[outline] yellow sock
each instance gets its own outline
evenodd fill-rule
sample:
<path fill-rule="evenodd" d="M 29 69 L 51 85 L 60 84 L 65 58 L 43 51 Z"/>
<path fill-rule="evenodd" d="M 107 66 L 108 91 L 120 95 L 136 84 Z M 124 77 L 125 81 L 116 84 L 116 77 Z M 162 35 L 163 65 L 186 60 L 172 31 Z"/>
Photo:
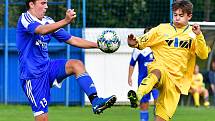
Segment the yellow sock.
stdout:
<path fill-rule="evenodd" d="M 156 75 L 151 73 L 146 77 L 144 78 L 138 88 L 137 92 L 137 96 L 138 100 L 141 100 L 144 95 L 149 93 L 157 82 L 158 82 L 158 79 Z"/>
<path fill-rule="evenodd" d="M 200 105 L 199 100 L 199 93 L 195 92 L 193 95 L 195 106 L 199 106 Z"/>

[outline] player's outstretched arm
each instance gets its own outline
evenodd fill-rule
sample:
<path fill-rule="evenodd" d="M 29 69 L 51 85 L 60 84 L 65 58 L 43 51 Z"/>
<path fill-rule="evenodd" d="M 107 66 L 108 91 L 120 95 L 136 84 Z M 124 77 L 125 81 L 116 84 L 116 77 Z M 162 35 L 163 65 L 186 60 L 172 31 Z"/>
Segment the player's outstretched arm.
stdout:
<path fill-rule="evenodd" d="M 67 43 L 74 46 L 87 49 L 92 48 L 98 48 L 98 47 L 97 43 L 89 41 L 83 39 L 78 37 L 73 36 L 67 41 L 65 42 Z"/>
<path fill-rule="evenodd" d="M 51 24 L 41 25 L 36 28 L 35 31 L 36 34 L 41 34 L 43 35 L 51 33 L 59 29 L 72 22 L 73 22 L 76 17 L 76 13 L 73 8 L 72 10 L 70 9 L 69 8 L 66 12 L 66 14 L 65 18 L 57 22 Z"/>

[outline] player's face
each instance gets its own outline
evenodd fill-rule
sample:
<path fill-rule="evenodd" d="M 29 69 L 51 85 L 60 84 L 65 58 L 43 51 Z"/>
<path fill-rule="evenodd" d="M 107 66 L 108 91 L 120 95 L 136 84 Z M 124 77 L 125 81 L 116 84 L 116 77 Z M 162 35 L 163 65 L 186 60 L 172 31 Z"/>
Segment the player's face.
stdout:
<path fill-rule="evenodd" d="M 175 11 L 173 11 L 173 21 L 174 25 L 178 28 L 180 28 L 187 25 L 189 20 L 192 18 L 192 14 L 187 15 L 189 14 L 186 13 L 183 13 L 182 9 L 178 9 Z"/>
<path fill-rule="evenodd" d="M 48 7 L 47 2 L 48 4 L 48 0 L 37 0 L 36 2 L 31 5 L 32 10 L 34 11 L 35 15 L 38 19 L 42 20 L 42 19 L 44 16 L 46 12 Z"/>

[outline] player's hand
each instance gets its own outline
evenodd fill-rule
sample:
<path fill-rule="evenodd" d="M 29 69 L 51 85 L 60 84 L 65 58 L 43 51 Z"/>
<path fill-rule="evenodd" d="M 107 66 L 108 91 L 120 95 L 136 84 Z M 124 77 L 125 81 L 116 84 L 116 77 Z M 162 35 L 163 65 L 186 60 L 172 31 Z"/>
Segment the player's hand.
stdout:
<path fill-rule="evenodd" d="M 130 77 L 128 80 L 128 85 L 131 86 L 132 86 L 132 79 Z"/>
<path fill-rule="evenodd" d="M 212 83 L 211 88 L 213 93 L 215 93 L 215 85 L 213 84 Z"/>
<path fill-rule="evenodd" d="M 70 9 L 69 8 L 66 12 L 66 14 L 65 19 L 68 24 L 72 22 L 73 22 L 76 17 L 76 13 L 73 8 L 72 10 Z"/>
<path fill-rule="evenodd" d="M 192 27 L 192 31 L 197 35 L 201 34 L 201 32 L 200 25 L 196 24 L 195 23 Z"/>
<path fill-rule="evenodd" d="M 129 46 L 131 47 L 136 45 L 137 44 L 136 37 L 135 38 L 133 34 L 129 34 L 131 35 L 128 35 L 127 41 Z"/>

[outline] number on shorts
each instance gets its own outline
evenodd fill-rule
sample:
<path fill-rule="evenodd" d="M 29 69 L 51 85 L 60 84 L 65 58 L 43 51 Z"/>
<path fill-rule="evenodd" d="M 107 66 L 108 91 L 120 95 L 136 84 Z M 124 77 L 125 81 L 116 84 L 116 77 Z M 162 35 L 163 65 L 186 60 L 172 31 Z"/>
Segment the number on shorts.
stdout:
<path fill-rule="evenodd" d="M 44 109 L 46 105 L 47 107 L 47 101 L 44 97 L 40 102 L 40 104 L 41 104 Z"/>

